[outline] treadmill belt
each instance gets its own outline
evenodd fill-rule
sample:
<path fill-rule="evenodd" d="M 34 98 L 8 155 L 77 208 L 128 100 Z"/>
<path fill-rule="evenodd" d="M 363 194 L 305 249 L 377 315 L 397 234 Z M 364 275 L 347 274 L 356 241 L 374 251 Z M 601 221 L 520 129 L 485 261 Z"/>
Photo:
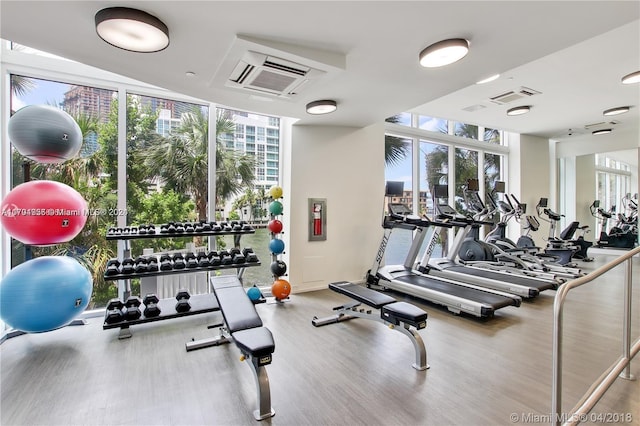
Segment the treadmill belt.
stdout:
<path fill-rule="evenodd" d="M 448 270 L 459 273 L 476 276 L 519 285 L 535 288 L 541 291 L 549 289 L 554 289 L 557 287 L 551 282 L 545 282 L 528 278 L 523 276 L 519 276 L 514 274 L 506 274 L 478 268 L 470 268 L 463 265 L 457 265 L 453 266 L 447 266 L 446 270 Z"/>
<path fill-rule="evenodd" d="M 441 293 L 445 293 L 479 303 L 489 305 L 495 309 L 503 308 L 507 306 L 518 305 L 515 300 L 511 298 L 474 289 L 461 286 L 444 281 L 442 281 L 420 275 L 405 275 L 394 278 L 395 281 L 401 282 L 430 289 Z"/>

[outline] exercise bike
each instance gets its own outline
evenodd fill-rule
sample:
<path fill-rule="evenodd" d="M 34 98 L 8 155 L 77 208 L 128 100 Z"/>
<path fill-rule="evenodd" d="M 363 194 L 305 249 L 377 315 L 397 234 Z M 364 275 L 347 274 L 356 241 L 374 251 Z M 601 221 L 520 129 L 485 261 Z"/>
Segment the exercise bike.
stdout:
<path fill-rule="evenodd" d="M 591 214 L 600 221 L 600 234 L 595 247 L 604 248 L 611 248 L 630 249 L 634 247 L 637 242 L 637 235 L 630 231 L 629 230 L 625 231 L 619 227 L 613 226 L 607 234 L 607 221 L 613 217 L 615 210 L 615 206 L 612 206 L 609 211 L 606 211 L 600 207 L 600 200 L 595 200 L 590 207 Z"/>

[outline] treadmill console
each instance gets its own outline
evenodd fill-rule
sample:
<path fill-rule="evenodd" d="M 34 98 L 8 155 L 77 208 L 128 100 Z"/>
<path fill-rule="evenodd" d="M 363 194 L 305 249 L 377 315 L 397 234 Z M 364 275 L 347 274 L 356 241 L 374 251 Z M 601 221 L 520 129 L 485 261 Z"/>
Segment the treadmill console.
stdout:
<path fill-rule="evenodd" d="M 454 217 L 459 216 L 458 212 L 451 207 L 447 204 L 437 204 L 437 209 L 440 214 Z"/>
<path fill-rule="evenodd" d="M 388 205 L 389 213 L 392 215 L 396 215 L 405 216 L 413 214 L 412 210 L 405 204 L 401 203 L 389 203 Z"/>

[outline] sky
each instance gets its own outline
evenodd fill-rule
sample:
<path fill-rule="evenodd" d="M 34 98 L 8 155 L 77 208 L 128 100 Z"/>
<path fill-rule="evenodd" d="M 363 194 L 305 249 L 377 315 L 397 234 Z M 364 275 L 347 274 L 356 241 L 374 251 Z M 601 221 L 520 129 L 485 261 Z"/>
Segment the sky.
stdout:
<path fill-rule="evenodd" d="M 11 109 L 16 111 L 27 105 L 41 104 L 54 105 L 58 106 L 64 99 L 64 93 L 69 89 L 70 85 L 57 82 L 53 82 L 45 80 L 34 80 L 38 86 L 19 97 L 13 94 L 12 95 L 12 104 Z"/>

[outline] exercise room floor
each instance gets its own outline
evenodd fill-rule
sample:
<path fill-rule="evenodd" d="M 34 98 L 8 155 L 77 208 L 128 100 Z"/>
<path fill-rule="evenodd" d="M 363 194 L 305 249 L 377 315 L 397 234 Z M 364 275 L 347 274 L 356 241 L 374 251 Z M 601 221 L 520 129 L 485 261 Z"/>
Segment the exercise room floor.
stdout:
<path fill-rule="evenodd" d="M 329 290 L 315 292 L 293 295 L 287 304 L 260 304 L 256 308 L 277 342 L 272 364 L 267 367 L 275 416 L 261 424 L 288 425 L 501 425 L 549 422 L 551 406 L 553 290 L 517 308 L 505 308 L 489 321 L 454 315 L 442 308 L 406 298 L 429 312 L 428 327 L 420 331 L 426 345 L 430 370 L 420 372 L 411 367 L 415 355 L 409 339 L 377 322 L 358 319 L 315 329 L 310 319 L 332 314 L 332 307 L 351 300 Z M 256 408 L 256 387 L 250 367 L 239 361 L 239 351 L 233 344 L 186 352 L 185 342 L 213 336 L 218 332 L 205 327 L 220 320 L 219 312 L 131 327 L 133 338 L 118 341 L 118 330 L 102 331 L 102 318 L 90 318 L 87 325 L 9 339 L 0 346 L 1 389 L 1 425 L 256 425 L 251 412 Z M 565 326 L 564 409 L 569 411 L 596 378 L 620 356 L 623 266 L 594 283 L 572 291 L 566 305 Z M 595 424 L 618 423 L 631 418 L 630 424 L 640 425 L 640 381 L 617 380 L 592 413 L 608 413 L 606 418 L 591 417 Z M 632 341 L 640 335 L 640 259 L 634 259 L 634 289 Z M 598 255 L 596 262 L 583 265 L 590 270 L 611 260 L 612 256 Z M 640 359 L 632 361 L 632 373 L 640 378 Z"/>

